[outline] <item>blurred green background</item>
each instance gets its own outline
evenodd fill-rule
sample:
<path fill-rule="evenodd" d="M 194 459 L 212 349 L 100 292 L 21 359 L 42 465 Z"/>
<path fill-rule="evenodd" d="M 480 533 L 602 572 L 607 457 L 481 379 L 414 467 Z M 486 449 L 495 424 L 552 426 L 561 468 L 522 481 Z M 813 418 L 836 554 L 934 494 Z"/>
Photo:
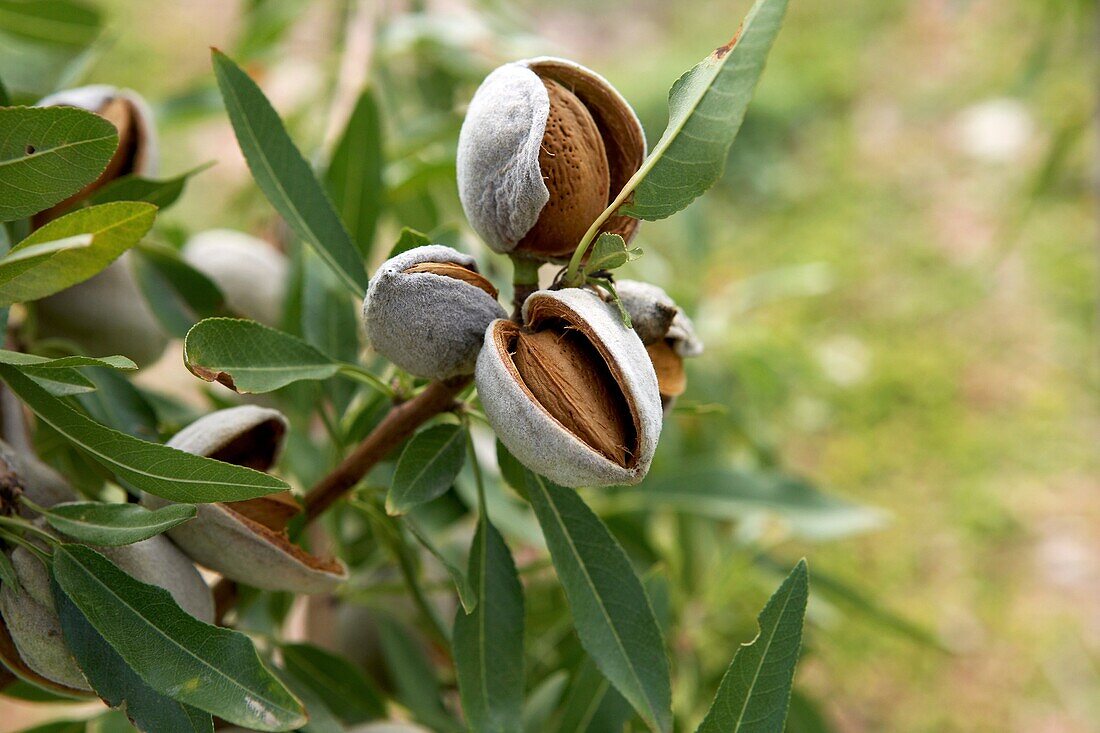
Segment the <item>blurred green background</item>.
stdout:
<path fill-rule="evenodd" d="M 815 591 L 791 729 L 845 731 L 1094 731 L 1100 718 L 1100 464 L 1097 389 L 1097 18 L 1093 0 L 852 0 L 843 4 L 794 1 L 720 185 L 679 216 L 640 228 L 645 257 L 629 266 L 630 276 L 663 284 L 695 318 L 708 352 L 690 365 L 690 389 L 663 439 L 655 474 L 668 477 L 700 460 L 782 469 L 864 509 L 838 512 L 837 522 L 800 522 L 796 512 L 747 512 L 728 532 L 702 528 L 679 516 L 656 513 L 652 529 L 676 578 L 680 622 L 670 640 L 678 708 L 692 708 L 693 684 L 723 667 L 779 576 L 759 569 L 770 558 L 808 557 Z M 463 226 L 453 182 L 453 148 L 462 107 L 486 72 L 503 61 L 546 53 L 571 57 L 605 74 L 637 108 L 652 144 L 664 129 L 667 90 L 678 75 L 732 35 L 750 2 L 702 0 L 627 2 L 264 2 L 103 0 L 109 31 L 88 61 L 86 79 L 132 87 L 153 100 L 161 117 L 166 176 L 215 159 L 162 221 L 184 232 L 214 226 L 269 227 L 271 211 L 251 186 L 228 122 L 218 108 L 207 47 L 220 46 L 246 62 L 306 150 L 321 153 L 339 130 L 361 81 L 381 89 L 387 120 L 391 208 L 375 249 L 380 259 L 403 223 L 478 247 Z M 158 377 L 188 379 L 177 358 Z"/>

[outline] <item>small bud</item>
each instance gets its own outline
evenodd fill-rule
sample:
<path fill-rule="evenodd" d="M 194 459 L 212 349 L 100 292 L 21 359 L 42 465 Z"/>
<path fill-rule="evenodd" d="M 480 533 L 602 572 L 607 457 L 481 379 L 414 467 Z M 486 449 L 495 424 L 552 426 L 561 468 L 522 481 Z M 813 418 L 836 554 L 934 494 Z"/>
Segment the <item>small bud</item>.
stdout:
<path fill-rule="evenodd" d="M 696 336 L 691 320 L 660 287 L 639 281 L 624 280 L 616 282 L 616 290 L 627 312 L 653 363 L 659 384 L 662 402 L 666 412 L 671 408 L 676 398 L 686 390 L 686 374 L 683 364 L 683 358 L 699 356 L 703 351 L 703 345 Z"/>
<path fill-rule="evenodd" d="M 646 152 L 644 133 L 631 107 L 607 81 L 591 70 L 567 60 L 545 57 L 509 63 L 493 71 L 472 98 L 459 138 L 457 173 L 460 197 L 471 226 L 496 252 L 522 254 L 541 259 L 560 259 L 570 256 L 587 229 L 622 189 L 644 160 Z M 623 216 L 611 217 L 602 231 L 620 234 L 629 242 L 637 228 L 638 220 Z"/>
<path fill-rule="evenodd" d="M 327 592 L 347 578 L 347 570 L 339 560 L 312 555 L 291 542 L 286 532 L 287 522 L 300 511 L 297 501 L 287 492 L 239 502 L 199 504 L 196 518 L 170 529 L 168 534 L 176 544 L 196 562 L 233 580 L 261 589 L 310 593 Z M 250 405 L 218 410 L 197 420 L 174 436 L 166 445 L 188 452 L 266 472 L 274 465 L 282 448 L 287 428 L 286 418 L 276 410 Z M 149 508 L 159 508 L 171 502 L 146 493 L 141 501 Z"/>
<path fill-rule="evenodd" d="M 479 273 L 474 259 L 446 246 L 428 245 L 406 251 L 383 263 L 371 279 L 363 306 L 363 316 L 367 337 L 373 349 L 399 367 L 416 376 L 433 379 L 444 379 L 473 372 L 488 323 L 507 314 L 496 299 L 498 291 Z"/>
<path fill-rule="evenodd" d="M 284 305 L 288 267 L 286 257 L 268 242 L 245 233 L 226 229 L 214 229 L 195 234 L 187 242 L 180 253 L 186 262 L 210 278 L 222 291 L 230 308 L 241 315 L 269 326 L 277 326 L 281 321 Z"/>
<path fill-rule="evenodd" d="M 637 484 L 645 476 L 653 456 L 661 428 L 661 407 L 656 376 L 646 350 L 635 332 L 625 327 L 616 309 L 591 291 L 579 289 L 534 292 L 523 305 L 523 326 L 507 320 L 493 321 L 486 334 L 486 342 L 478 359 L 476 377 L 478 392 L 486 414 L 501 441 L 526 467 L 566 487 Z"/>

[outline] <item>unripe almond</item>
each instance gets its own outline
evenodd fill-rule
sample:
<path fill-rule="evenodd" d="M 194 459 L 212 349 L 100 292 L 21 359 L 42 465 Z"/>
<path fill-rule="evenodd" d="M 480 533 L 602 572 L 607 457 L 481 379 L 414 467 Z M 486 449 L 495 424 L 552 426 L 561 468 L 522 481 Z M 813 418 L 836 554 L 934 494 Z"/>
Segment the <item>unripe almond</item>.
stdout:
<path fill-rule="evenodd" d="M 296 500 L 288 491 L 241 502 L 200 504 L 195 518 L 168 531 L 169 536 L 196 562 L 220 573 L 226 577 L 261 589 L 307 593 L 327 592 L 347 578 L 347 570 L 341 562 L 333 558 L 312 555 L 291 541 L 285 531 L 288 521 L 301 511 Z M 188 452 L 264 471 L 274 466 L 284 441 L 287 425 L 286 418 L 278 411 L 253 405 L 245 405 L 214 412 L 196 421 L 175 435 L 167 445 Z M 170 502 L 146 493 L 141 502 L 152 508 L 158 508 Z"/>
<path fill-rule="evenodd" d="M 381 265 L 371 278 L 362 311 L 366 334 L 372 348 L 397 366 L 416 376 L 432 379 L 445 379 L 472 373 L 489 322 L 507 315 L 496 299 L 497 291 L 487 279 L 479 273 L 474 258 L 442 245 L 426 245 L 398 254 Z"/>

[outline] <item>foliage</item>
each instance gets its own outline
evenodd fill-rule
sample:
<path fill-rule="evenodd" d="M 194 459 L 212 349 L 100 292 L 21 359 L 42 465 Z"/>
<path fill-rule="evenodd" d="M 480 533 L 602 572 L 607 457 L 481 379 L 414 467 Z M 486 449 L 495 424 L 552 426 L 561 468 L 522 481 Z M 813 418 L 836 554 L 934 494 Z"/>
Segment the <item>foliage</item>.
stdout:
<path fill-rule="evenodd" d="M 291 288 L 279 328 L 232 317 L 217 283 L 182 260 L 177 233 L 154 218 L 184 194 L 184 184 L 198 169 L 159 181 L 132 175 L 101 187 L 82 207 L 28 234 L 28 217 L 63 200 L 95 178 L 116 146 L 88 113 L 73 115 L 74 127 L 46 146 L 56 154 L 88 147 L 84 158 L 41 159 L 73 175 L 64 186 L 35 185 L 35 197 L 9 199 L 7 239 L 20 240 L 0 262 L 2 303 L 27 305 L 92 278 L 132 248 L 140 291 L 161 328 L 184 340 L 184 364 L 195 376 L 242 393 L 263 393 L 292 419 L 290 442 L 274 476 L 134 437 L 132 417 L 93 407 L 108 381 L 84 378 L 82 368 L 132 368 L 121 357 L 56 356 L 71 345 L 34 344 L 43 353 L 0 357 L 0 378 L 37 417 L 36 443 L 55 442 L 54 463 L 66 473 L 85 468 L 87 500 L 44 507 L 26 502 L 65 542 L 18 518 L 0 521 L 0 539 L 12 547 L 31 543 L 49 565 L 64 637 L 96 693 L 143 730 L 210 730 L 212 715 L 255 730 L 336 730 L 399 712 L 435 729 L 500 731 L 641 729 L 783 730 L 798 657 L 808 588 L 806 563 L 800 562 L 759 615 L 760 636 L 751 646 L 698 651 L 734 661 L 701 671 L 698 688 L 679 691 L 679 654 L 669 652 L 683 618 L 671 596 L 699 589 L 670 587 L 667 564 L 690 565 L 694 532 L 727 537 L 764 517 L 787 522 L 792 533 L 812 540 L 864 531 L 882 520 L 874 510 L 836 498 L 762 460 L 736 467 L 701 463 L 656 473 L 641 487 L 590 494 L 555 485 L 529 472 L 499 447 L 496 466 L 480 448 L 493 445 L 474 396 L 459 383 L 445 404 L 453 416 L 412 427 L 351 486 L 352 498 L 327 508 L 322 524 L 338 554 L 353 568 L 352 579 L 337 597 L 341 609 L 359 611 L 376 636 L 358 660 L 281 637 L 290 599 L 283 593 L 238 587 L 227 629 L 193 619 L 162 589 L 140 582 L 88 546 L 127 546 L 200 520 L 195 504 L 260 501 L 291 487 L 305 496 L 305 512 L 293 518 L 283 540 L 299 540 L 314 516 L 308 486 L 326 488 L 371 445 L 372 430 L 433 389 L 383 364 L 360 365 L 358 335 L 348 324 L 386 231 L 398 229 L 391 254 L 429 241 L 466 242 L 454 228 L 454 198 L 440 194 L 454 174 L 437 141 L 453 145 L 456 118 L 449 92 L 465 89 L 485 74 L 471 54 L 445 65 L 431 50 L 449 47 L 447 37 L 428 37 L 411 68 L 379 51 L 380 87 L 363 90 L 324 168 L 315 170 L 291 115 L 281 119 L 257 82 L 226 54 L 214 51 L 212 74 L 257 187 L 286 226 L 281 243 L 291 256 Z M 787 3 L 758 0 L 739 38 L 681 77 L 670 94 L 670 125 L 631 187 L 634 197 L 619 213 L 654 220 L 680 210 L 719 180 Z M 81 5 L 0 3 L 0 16 L 13 13 L 23 43 L 52 43 L 34 33 L 36 13 L 49 11 L 77 36 L 99 17 Z M 192 407 L 134 382 L 129 396 L 160 439 L 194 418 Z M 610 272 L 642 256 L 615 235 L 597 238 L 581 274 L 615 292 Z M 281 20 L 264 41 L 269 3 L 254 3 L 238 57 L 265 56 L 286 29 Z M 0 191 L 41 173 L 24 149 L 0 159 Z M 178 503 L 154 510 L 118 501 L 118 487 L 136 500 L 146 492 Z M 410 612 L 387 616 L 395 585 Z M 670 523 L 684 546 L 668 552 L 663 534 Z M 230 404 L 234 394 L 210 387 L 211 404 Z M 421 127 L 402 124 L 413 113 L 428 121 Z M 328 642 L 344 631 L 330 618 Z M 670 180 L 686 193 L 668 195 Z"/>

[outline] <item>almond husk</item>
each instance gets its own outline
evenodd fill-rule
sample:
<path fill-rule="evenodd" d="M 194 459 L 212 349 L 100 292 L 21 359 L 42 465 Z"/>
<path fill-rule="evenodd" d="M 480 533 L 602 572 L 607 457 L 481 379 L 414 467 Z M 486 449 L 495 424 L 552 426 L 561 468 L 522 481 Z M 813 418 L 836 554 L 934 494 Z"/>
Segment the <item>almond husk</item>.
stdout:
<path fill-rule="evenodd" d="M 457 279 L 479 288 L 494 299 L 498 297 L 498 291 L 488 279 L 476 272 L 459 264 L 450 262 L 422 262 L 414 265 L 404 270 L 405 274 L 427 273 Z"/>
<path fill-rule="evenodd" d="M 590 112 L 576 95 L 554 80 L 542 79 L 551 103 L 539 155 L 539 165 L 550 196 L 535 224 L 519 242 L 516 250 L 547 257 L 564 257 L 571 254 L 588 228 L 608 204 L 610 183 L 607 154 L 603 139 Z"/>
<path fill-rule="evenodd" d="M 686 390 L 686 374 L 681 356 L 677 354 L 672 343 L 666 339 L 649 344 L 645 349 L 652 360 L 662 398 L 667 398 L 679 396 Z"/>
<path fill-rule="evenodd" d="M 582 441 L 619 465 L 626 466 L 631 452 L 634 430 L 622 390 L 594 347 L 578 330 L 565 327 L 534 332 L 520 332 L 516 333 L 514 360 L 517 370 L 534 398 L 560 423 Z"/>

